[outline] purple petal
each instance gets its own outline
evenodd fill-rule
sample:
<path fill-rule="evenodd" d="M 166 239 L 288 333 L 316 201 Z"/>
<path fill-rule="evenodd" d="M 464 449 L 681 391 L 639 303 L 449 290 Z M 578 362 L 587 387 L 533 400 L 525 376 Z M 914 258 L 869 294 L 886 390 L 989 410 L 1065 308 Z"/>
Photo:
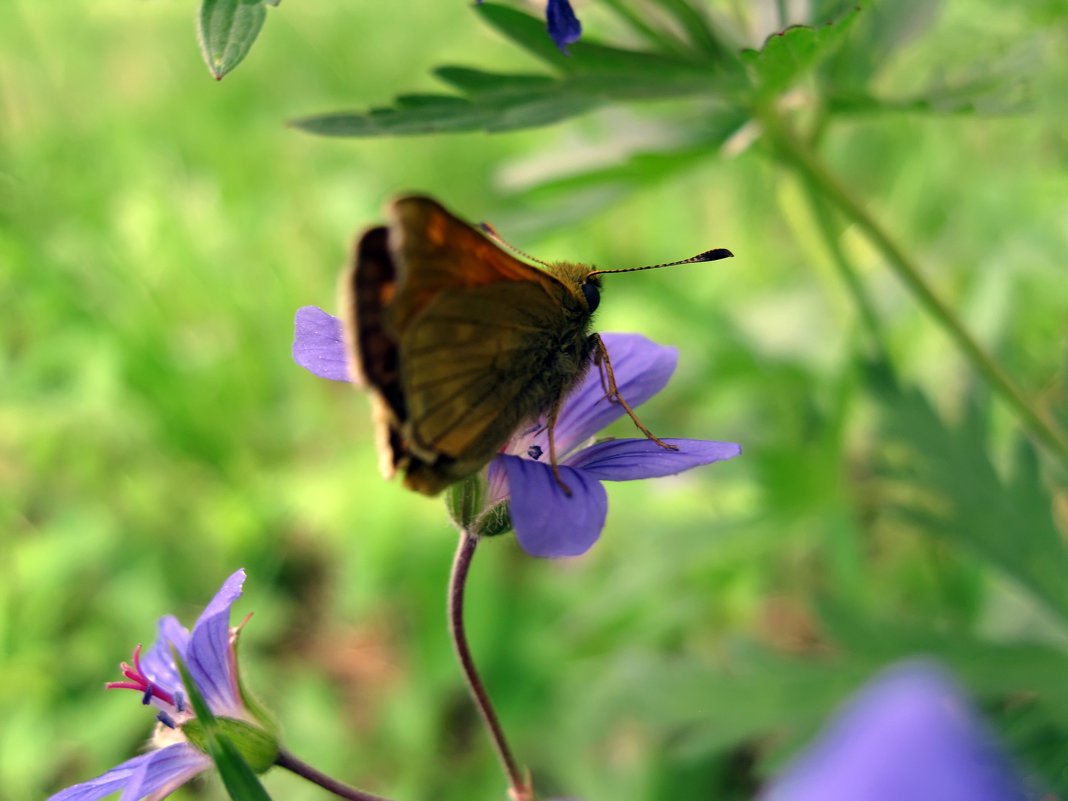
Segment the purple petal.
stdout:
<path fill-rule="evenodd" d="M 241 595 L 245 574 L 242 568 L 229 577 L 194 625 L 186 661 L 191 675 L 212 711 L 217 714 L 239 715 L 242 705 L 237 684 L 234 652 L 230 642 L 230 609 L 235 600 Z"/>
<path fill-rule="evenodd" d="M 151 795 L 155 798 L 163 798 L 196 775 L 212 765 L 212 759 L 188 743 L 178 743 L 147 754 L 151 758 L 140 765 L 131 777 L 119 801 L 137 801 Z"/>
<path fill-rule="evenodd" d="M 582 30 L 581 25 L 574 13 L 568 0 L 548 0 L 546 12 L 547 26 L 549 34 L 556 45 L 565 55 L 569 55 L 566 46 L 578 40 Z"/>
<path fill-rule="evenodd" d="M 211 765 L 211 759 L 189 744 L 177 743 L 156 751 L 138 756 L 119 765 L 94 779 L 69 787 L 50 797 L 47 801 L 95 801 L 125 788 L 121 801 L 135 801 L 159 790 L 166 790 L 160 797 L 171 791 Z"/>
<path fill-rule="evenodd" d="M 856 696 L 817 741 L 771 786 L 763 801 L 959 801 L 1021 801 L 1028 797 L 999 748 L 948 676 L 932 664 L 915 662 L 890 669 Z"/>
<path fill-rule="evenodd" d="M 573 492 L 569 498 L 557 482 L 549 464 L 508 455 L 499 455 L 498 459 L 506 472 L 511 493 L 510 514 L 519 544 L 528 553 L 534 556 L 551 558 L 582 555 L 599 539 L 607 513 L 607 495 L 602 485 L 587 473 L 563 465 L 559 466 L 562 479 Z"/>
<path fill-rule="evenodd" d="M 675 348 L 659 345 L 638 334 L 616 334 L 601 334 L 607 349 L 620 394 L 632 408 L 638 407 L 666 386 L 677 364 L 678 352 Z M 566 454 L 626 413 L 621 406 L 606 400 L 597 366 L 592 366 L 579 388 L 567 396 L 557 420 L 555 435 L 558 454 Z M 547 433 L 542 433 L 534 441 L 548 454 Z"/>
<path fill-rule="evenodd" d="M 342 337 L 342 327 L 339 320 L 314 306 L 306 306 L 297 310 L 294 323 L 295 329 L 292 350 L 292 357 L 297 364 L 316 375 L 329 380 L 351 382 L 346 352 Z"/>
<path fill-rule="evenodd" d="M 175 617 L 169 615 L 159 619 L 157 639 L 151 649 L 141 657 L 142 670 L 147 677 L 160 687 L 171 693 L 182 688 L 182 682 L 171 651 L 171 643 L 184 659 L 188 650 L 190 635 L 188 631 Z"/>
<path fill-rule="evenodd" d="M 508 496 L 509 490 L 507 474 L 503 465 L 503 460 L 506 454 L 499 454 L 489 464 L 487 479 L 487 487 L 484 508 L 489 508 Z"/>
<path fill-rule="evenodd" d="M 568 465 L 582 470 L 597 479 L 618 481 L 651 478 L 675 474 L 698 466 L 732 458 L 741 454 L 739 444 L 689 439 L 665 439 L 664 442 L 679 447 L 676 451 L 666 449 L 649 439 L 621 439 L 602 442 L 585 449 L 568 459 Z"/>

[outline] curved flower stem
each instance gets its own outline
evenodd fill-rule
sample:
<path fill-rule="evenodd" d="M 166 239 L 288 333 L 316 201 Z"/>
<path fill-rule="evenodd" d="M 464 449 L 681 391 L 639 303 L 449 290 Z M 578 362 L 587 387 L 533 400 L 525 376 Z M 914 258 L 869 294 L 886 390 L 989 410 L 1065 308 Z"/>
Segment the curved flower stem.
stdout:
<path fill-rule="evenodd" d="M 859 312 L 862 324 L 882 360 L 888 361 L 887 350 L 875 307 L 867 293 L 859 276 L 840 246 L 831 211 L 828 203 L 811 181 L 805 181 L 804 185 L 813 214 L 822 237 L 836 269 Z"/>
<path fill-rule="evenodd" d="M 280 749 L 276 758 L 275 764 L 291 771 L 313 783 L 318 785 L 340 797 L 354 801 L 389 801 L 388 799 L 348 786 L 321 772 L 300 760 L 286 750 Z"/>
<path fill-rule="evenodd" d="M 883 254 L 894 271 L 922 306 L 944 329 L 976 370 L 1013 410 L 1036 438 L 1068 465 L 1068 438 L 1034 409 L 1001 368 L 967 331 L 951 308 L 934 293 L 910 258 L 849 190 L 796 134 L 790 130 L 777 112 L 771 109 L 762 109 L 759 113 L 766 133 L 784 160 L 865 233 Z"/>
<path fill-rule="evenodd" d="M 472 698 L 482 718 L 509 782 L 509 794 L 514 801 L 531 801 L 534 797 L 533 789 L 525 772 L 520 769 L 510 749 L 501 726 L 475 666 L 467 641 L 463 619 L 464 594 L 469 568 L 478 543 L 478 537 L 462 530 L 449 581 L 448 598 L 448 614 L 450 631 L 458 659 Z"/>

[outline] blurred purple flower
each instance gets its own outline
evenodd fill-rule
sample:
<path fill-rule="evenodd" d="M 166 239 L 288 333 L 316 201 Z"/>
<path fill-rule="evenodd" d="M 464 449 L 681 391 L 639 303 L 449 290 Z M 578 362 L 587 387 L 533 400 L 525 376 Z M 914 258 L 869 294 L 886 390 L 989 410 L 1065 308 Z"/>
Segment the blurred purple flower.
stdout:
<path fill-rule="evenodd" d="M 567 45 L 575 42 L 580 38 L 582 29 L 579 21 L 575 15 L 571 6 L 569 0 L 548 0 L 546 11 L 547 27 L 549 35 L 557 46 L 564 54 L 568 56 Z"/>
<path fill-rule="evenodd" d="M 595 434 L 626 413 L 619 404 L 607 401 L 598 371 L 592 368 L 580 386 L 566 397 L 556 423 L 555 436 L 560 474 L 573 493 L 568 497 L 555 480 L 548 458 L 548 438 L 544 424 L 516 433 L 489 465 L 489 489 L 482 508 L 488 509 L 509 499 L 511 521 L 520 545 L 531 555 L 542 557 L 576 556 L 586 552 L 598 539 L 607 515 L 607 495 L 601 481 L 618 481 L 660 477 L 739 455 L 739 444 L 689 439 L 666 439 L 679 450 L 668 450 L 647 439 L 620 439 L 588 443 Z M 677 351 L 635 334 L 603 334 L 621 396 L 633 407 L 645 402 L 666 385 L 677 364 Z M 337 380 L 336 364 L 344 363 L 339 321 L 313 306 L 298 310 L 293 353 L 296 362 L 319 376 Z"/>
<path fill-rule="evenodd" d="M 950 677 L 933 663 L 913 662 L 891 668 L 858 693 L 815 742 L 761 796 L 762 801 L 979 801 L 1024 801 L 1031 797 L 1012 770 L 1004 754 Z"/>
<path fill-rule="evenodd" d="M 547 30 L 554 43 L 566 55 L 570 55 L 567 50 L 567 45 L 575 42 L 580 38 L 582 30 L 581 24 L 575 15 L 569 0 L 548 0 L 546 10 Z M 480 5 L 483 0 L 477 0 Z"/>
<path fill-rule="evenodd" d="M 241 594 L 245 573 L 241 569 L 228 578 L 196 622 L 191 633 L 169 614 L 159 620 L 157 641 L 143 657 L 140 644 L 133 652 L 132 663 L 121 663 L 124 680 L 107 684 L 108 689 L 133 689 L 141 694 L 142 704 L 156 706 L 158 724 L 151 743 L 153 750 L 122 763 L 98 777 L 65 789 L 52 796 L 48 801 L 95 801 L 122 789 L 122 801 L 134 801 L 150 796 L 154 799 L 162 798 L 213 764 L 210 757 L 187 740 L 181 727 L 195 717 L 186 697 L 176 663 L 171 651 L 172 646 L 184 661 L 203 698 L 215 716 L 243 721 L 261 730 L 263 721 L 253 717 L 244 703 L 238 680 L 234 644 L 238 629 L 229 627 L 230 607 Z"/>
<path fill-rule="evenodd" d="M 295 317 L 295 334 L 291 351 L 293 360 L 300 366 L 320 377 L 335 381 L 347 381 L 356 382 L 350 376 L 346 354 L 342 336 L 342 328 L 340 320 L 313 306 L 299 308 Z"/>

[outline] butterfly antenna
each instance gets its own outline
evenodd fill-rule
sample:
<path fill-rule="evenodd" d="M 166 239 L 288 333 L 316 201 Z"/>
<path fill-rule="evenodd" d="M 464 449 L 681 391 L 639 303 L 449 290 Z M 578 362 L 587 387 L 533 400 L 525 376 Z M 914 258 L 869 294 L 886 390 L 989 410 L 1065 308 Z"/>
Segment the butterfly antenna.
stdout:
<path fill-rule="evenodd" d="M 517 254 L 529 260 L 540 264 L 551 269 L 552 265 L 525 252 L 515 247 L 503 239 L 498 233 L 494 227 L 487 222 L 481 222 L 477 225 L 481 230 L 497 242 Z"/>
<path fill-rule="evenodd" d="M 673 262 L 639 267 L 614 269 L 595 270 L 589 273 L 588 277 L 600 274 L 629 272 L 654 269 L 693 263 L 709 262 L 731 257 L 735 254 L 724 248 L 718 248 L 703 252 L 687 259 Z"/>

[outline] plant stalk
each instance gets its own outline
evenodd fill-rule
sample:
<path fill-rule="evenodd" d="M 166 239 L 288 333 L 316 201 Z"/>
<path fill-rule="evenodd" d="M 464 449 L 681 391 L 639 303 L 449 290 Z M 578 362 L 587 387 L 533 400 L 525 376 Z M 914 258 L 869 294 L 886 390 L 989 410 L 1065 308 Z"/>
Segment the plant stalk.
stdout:
<path fill-rule="evenodd" d="M 1034 408 L 995 361 L 977 342 L 965 328 L 951 308 L 938 297 L 922 276 L 917 266 L 863 205 L 823 162 L 785 123 L 775 110 L 765 109 L 759 114 L 765 131 L 785 162 L 799 173 L 806 183 L 810 183 L 851 221 L 859 227 L 884 255 L 890 266 L 923 308 L 946 332 L 959 348 L 973 367 L 1014 411 L 1034 437 L 1068 466 L 1068 438 Z"/>
<path fill-rule="evenodd" d="M 291 771 L 311 782 L 342 798 L 352 801 L 390 801 L 388 799 L 351 787 L 321 772 L 300 760 L 286 750 L 280 749 L 274 764 Z"/>
<path fill-rule="evenodd" d="M 819 192 L 811 181 L 805 181 L 805 189 L 813 215 L 836 270 L 859 312 L 862 325 L 878 354 L 885 362 L 889 359 L 877 313 L 873 304 L 865 289 L 861 279 L 841 248 L 828 202 Z"/>
<path fill-rule="evenodd" d="M 476 668 L 468 645 L 463 619 L 464 595 L 469 568 L 478 543 L 478 537 L 462 530 L 449 581 L 448 598 L 448 615 L 450 631 L 459 663 L 473 701 L 486 727 L 509 784 L 509 794 L 513 801 L 534 801 L 534 792 L 527 773 L 520 768 L 509 746 L 502 728 Z"/>

